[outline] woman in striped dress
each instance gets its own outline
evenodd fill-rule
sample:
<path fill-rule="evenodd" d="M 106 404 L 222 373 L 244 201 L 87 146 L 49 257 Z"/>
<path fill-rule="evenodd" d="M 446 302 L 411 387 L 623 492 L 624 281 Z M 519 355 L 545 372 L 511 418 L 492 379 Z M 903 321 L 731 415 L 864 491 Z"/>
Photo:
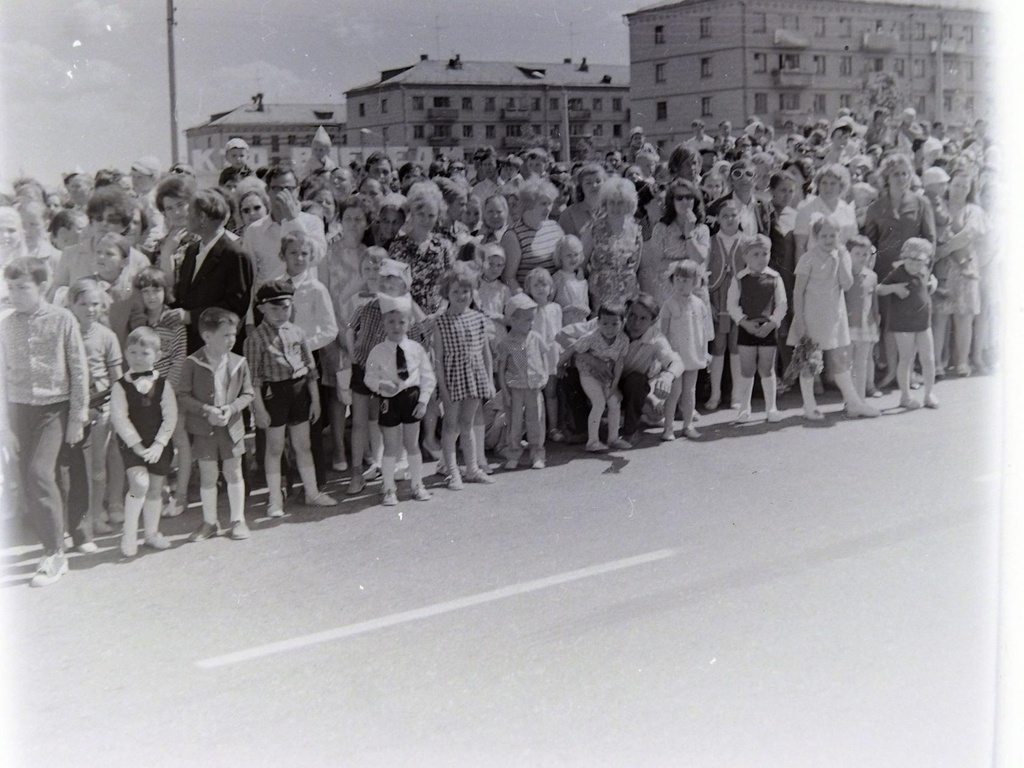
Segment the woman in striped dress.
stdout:
<path fill-rule="evenodd" d="M 553 204 L 557 196 L 557 191 L 551 183 L 541 178 L 533 178 L 523 184 L 520 190 L 519 202 L 522 213 L 520 221 L 507 230 L 500 243 L 506 254 L 506 264 L 502 278 L 514 294 L 521 290 L 527 274 L 536 267 L 542 267 L 553 273 L 556 268 L 553 256 L 557 242 L 565 235 L 560 225 L 549 219 Z"/>

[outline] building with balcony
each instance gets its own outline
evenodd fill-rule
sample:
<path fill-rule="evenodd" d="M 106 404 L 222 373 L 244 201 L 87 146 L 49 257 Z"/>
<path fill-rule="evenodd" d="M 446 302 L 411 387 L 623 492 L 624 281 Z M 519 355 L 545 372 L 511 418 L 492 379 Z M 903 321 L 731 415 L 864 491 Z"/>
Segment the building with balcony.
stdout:
<path fill-rule="evenodd" d="M 340 104 L 264 104 L 262 94 L 256 94 L 249 103 L 224 112 L 212 114 L 207 122 L 186 130 L 187 160 L 195 169 L 201 180 L 211 177 L 215 180 L 224 164 L 223 149 L 228 140 L 235 137 L 243 138 L 250 145 L 250 163 L 257 167 L 288 160 L 297 166 L 309 159 L 313 136 L 321 125 L 332 139 L 335 160 L 341 162 L 346 156 L 344 149 L 347 139 L 345 106 Z"/>
<path fill-rule="evenodd" d="M 543 146 L 560 156 L 566 117 L 573 158 L 626 144 L 629 133 L 629 67 L 566 61 L 554 64 L 464 61 L 458 55 L 447 61 L 435 61 L 424 55 L 413 65 L 382 71 L 378 79 L 347 91 L 349 148 L 386 149 L 393 158 L 427 160 L 439 152 L 467 156 L 483 145 L 493 146 L 502 153 L 515 152 L 528 147 Z"/>
<path fill-rule="evenodd" d="M 986 87 L 992 80 L 991 15 L 985 12 L 986 0 L 891 0 L 884 2 L 853 0 L 675 0 L 645 7 L 626 15 L 629 26 L 631 73 L 630 96 L 633 122 L 644 127 L 649 139 L 666 148 L 690 136 L 692 120 L 703 119 L 711 132 L 723 119 L 741 127 L 750 114 L 779 128 L 789 121 L 799 124 L 820 118 L 832 119 L 843 106 L 859 112 L 867 111 L 867 84 L 874 73 L 884 72 L 894 76 L 898 101 L 917 110 L 919 119 L 961 125 L 988 115 L 992 98 Z"/>

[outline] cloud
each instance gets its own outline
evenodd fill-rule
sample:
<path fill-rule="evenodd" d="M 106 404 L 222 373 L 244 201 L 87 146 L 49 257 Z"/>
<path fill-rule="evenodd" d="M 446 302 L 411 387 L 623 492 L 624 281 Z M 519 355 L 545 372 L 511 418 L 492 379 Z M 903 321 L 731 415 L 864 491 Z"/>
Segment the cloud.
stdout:
<path fill-rule="evenodd" d="M 37 103 L 41 101 L 62 101 L 77 96 L 103 93 L 127 87 L 130 81 L 130 76 L 127 70 L 105 59 L 87 57 L 76 48 L 70 58 L 57 57 L 48 48 L 25 41 L 17 41 L 10 44 L 0 45 L 0 65 L 5 73 L 3 98 L 6 103 L 23 100 Z"/>
<path fill-rule="evenodd" d="M 96 0 L 78 0 L 68 11 L 64 21 L 66 33 L 73 38 L 101 35 L 112 32 L 120 31 L 127 27 L 129 20 L 127 11 L 120 5 L 113 3 L 104 4 Z"/>

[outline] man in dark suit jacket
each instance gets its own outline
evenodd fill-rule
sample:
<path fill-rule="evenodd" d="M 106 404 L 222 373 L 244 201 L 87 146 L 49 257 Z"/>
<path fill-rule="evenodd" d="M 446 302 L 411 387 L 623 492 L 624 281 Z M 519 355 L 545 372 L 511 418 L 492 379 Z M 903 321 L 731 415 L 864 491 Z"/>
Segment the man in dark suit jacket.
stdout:
<path fill-rule="evenodd" d="M 199 315 L 208 307 L 219 307 L 233 312 L 239 316 L 241 323 L 234 351 L 241 355 L 245 320 L 250 304 L 254 275 L 252 262 L 239 243 L 229 238 L 224 227 L 229 215 L 228 205 L 220 194 L 212 190 L 201 190 L 194 195 L 190 204 L 188 227 L 200 240 L 187 246 L 179 272 L 172 307 L 178 311 L 180 319 L 187 326 L 187 351 L 190 355 L 204 345 L 198 329 Z"/>
<path fill-rule="evenodd" d="M 771 213 L 768 205 L 754 195 L 754 181 L 755 169 L 750 161 L 742 159 L 734 162 L 730 168 L 729 179 L 732 191 L 712 202 L 707 209 L 707 215 L 712 221 L 708 221 L 712 234 L 717 233 L 717 224 L 715 220 L 721 207 L 726 200 L 734 199 L 741 205 L 740 224 L 743 233 L 748 237 L 757 234 L 769 235 L 771 228 Z M 749 231 L 754 227 L 757 231 Z"/>

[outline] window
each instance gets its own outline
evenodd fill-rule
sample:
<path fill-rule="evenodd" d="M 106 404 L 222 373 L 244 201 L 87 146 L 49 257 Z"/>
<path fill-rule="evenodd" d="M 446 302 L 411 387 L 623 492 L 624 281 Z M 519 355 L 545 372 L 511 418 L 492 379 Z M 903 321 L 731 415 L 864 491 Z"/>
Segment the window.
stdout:
<path fill-rule="evenodd" d="M 760 115 L 766 114 L 768 111 L 768 94 L 764 93 L 754 93 L 754 112 Z"/>
<path fill-rule="evenodd" d="M 699 22 L 699 38 L 707 38 L 711 36 L 711 27 L 712 17 L 707 16 L 705 17 L 700 17 Z"/>
<path fill-rule="evenodd" d="M 462 127 L 462 137 L 464 138 L 471 139 L 473 136 L 473 124 L 464 124 Z"/>
<path fill-rule="evenodd" d="M 485 97 L 484 106 L 484 111 L 492 112 L 496 110 L 496 101 L 495 97 Z"/>
<path fill-rule="evenodd" d="M 839 74 L 842 76 L 851 76 L 853 71 L 852 56 L 840 56 Z"/>
<path fill-rule="evenodd" d="M 782 14 L 781 25 L 783 29 L 795 31 L 799 31 L 799 16 L 795 14 Z"/>
<path fill-rule="evenodd" d="M 506 100 L 506 108 L 510 110 L 516 110 L 518 107 L 518 103 L 516 97 L 511 97 Z"/>
<path fill-rule="evenodd" d="M 926 31 L 925 24 L 922 22 L 914 22 L 914 38 L 917 40 L 925 40 Z"/>
<path fill-rule="evenodd" d="M 612 99 L 612 112 L 621 112 L 623 109 L 623 101 L 621 97 L 617 97 Z"/>
<path fill-rule="evenodd" d="M 799 111 L 800 107 L 800 94 L 795 92 L 787 92 L 779 94 L 779 107 L 781 111 Z"/>
<path fill-rule="evenodd" d="M 826 57 L 823 55 L 813 55 L 813 61 L 815 69 L 815 74 L 822 75 L 826 75 Z"/>
<path fill-rule="evenodd" d="M 701 98 L 701 117 L 710 117 L 712 114 L 712 108 L 711 103 L 713 97 L 707 96 Z"/>
<path fill-rule="evenodd" d="M 968 44 L 972 44 L 974 41 L 973 26 L 968 25 L 964 27 L 964 39 Z"/>
<path fill-rule="evenodd" d="M 593 127 L 593 135 L 596 137 L 603 137 L 603 124 L 595 124 Z"/>
<path fill-rule="evenodd" d="M 542 99 L 539 97 L 535 97 L 531 99 L 531 107 L 532 111 L 537 112 L 541 111 L 542 107 Z"/>
<path fill-rule="evenodd" d="M 915 58 L 913 61 L 913 77 L 918 78 L 925 78 L 925 60 L 922 58 Z"/>
<path fill-rule="evenodd" d="M 451 104 L 450 98 L 446 96 L 435 96 L 432 103 L 434 108 L 450 108 Z"/>
<path fill-rule="evenodd" d="M 485 139 L 494 139 L 496 136 L 495 125 L 485 125 Z"/>
<path fill-rule="evenodd" d="M 951 24 L 942 24 L 942 39 L 948 40 L 953 38 L 953 28 Z"/>
<path fill-rule="evenodd" d="M 538 124 L 531 125 L 533 135 L 538 136 L 542 135 L 542 126 Z"/>
<path fill-rule="evenodd" d="M 873 59 L 872 65 L 875 72 L 884 72 L 884 57 L 877 57 Z"/>
<path fill-rule="evenodd" d="M 365 117 L 366 115 L 365 107 L 365 103 L 360 102 L 358 105 L 358 113 L 359 117 Z"/>
<path fill-rule="evenodd" d="M 667 101 L 657 101 L 656 104 L 656 120 L 662 121 L 667 120 Z"/>
<path fill-rule="evenodd" d="M 623 133 L 621 124 L 613 124 L 612 129 L 612 133 L 613 137 L 617 138 L 621 138 Z"/>
<path fill-rule="evenodd" d="M 599 98 L 594 98 L 592 102 L 592 108 L 594 112 L 603 112 L 603 99 Z"/>
<path fill-rule="evenodd" d="M 556 125 L 551 125 L 549 129 L 549 135 L 553 138 L 558 138 L 560 134 L 560 126 Z"/>
<path fill-rule="evenodd" d="M 700 61 L 700 76 L 703 78 L 707 78 L 711 77 L 711 57 L 702 57 Z"/>
<path fill-rule="evenodd" d="M 767 54 L 763 53 L 753 53 L 753 59 L 754 63 L 753 70 L 754 73 L 763 73 L 767 72 Z"/>
<path fill-rule="evenodd" d="M 472 97 L 461 97 L 461 108 L 467 111 L 471 111 L 474 109 Z"/>
<path fill-rule="evenodd" d="M 665 63 L 656 63 L 655 66 L 655 83 L 663 83 L 666 81 L 665 70 L 666 66 Z"/>
<path fill-rule="evenodd" d="M 969 115 L 973 116 L 974 110 L 974 96 L 966 96 L 964 103 L 964 109 Z"/>
<path fill-rule="evenodd" d="M 765 33 L 767 29 L 767 15 L 764 13 L 753 13 L 751 17 L 751 31 L 754 33 Z"/>
<path fill-rule="evenodd" d="M 826 36 L 826 19 L 822 16 L 813 17 L 814 37 L 822 37 Z"/>
<path fill-rule="evenodd" d="M 416 111 L 421 111 L 425 108 L 423 96 L 411 96 L 412 109 Z"/>
<path fill-rule="evenodd" d="M 948 113 L 953 111 L 953 96 L 952 92 L 945 92 L 943 96 L 943 110 Z"/>
<path fill-rule="evenodd" d="M 505 126 L 505 136 L 511 138 L 522 137 L 522 126 L 519 124 L 510 124 Z"/>
<path fill-rule="evenodd" d="M 826 94 L 814 94 L 813 99 L 813 111 L 818 114 L 823 114 L 827 112 L 826 105 Z"/>
<path fill-rule="evenodd" d="M 425 135 L 424 126 L 418 124 L 413 126 L 413 139 L 423 139 Z"/>
<path fill-rule="evenodd" d="M 380 102 L 381 113 L 385 115 L 388 111 L 388 98 L 382 98 Z"/>
<path fill-rule="evenodd" d="M 972 61 L 965 62 L 966 76 L 967 80 L 974 81 L 974 62 Z"/>
<path fill-rule="evenodd" d="M 880 19 L 876 20 L 875 27 L 875 33 L 883 33 L 885 29 L 885 24 L 884 20 Z"/>
<path fill-rule="evenodd" d="M 280 140 L 278 135 L 272 135 L 271 138 L 271 153 L 275 153 L 279 152 L 280 148 Z"/>
<path fill-rule="evenodd" d="M 656 25 L 654 28 L 654 40 L 655 44 L 665 44 L 664 25 Z"/>
<path fill-rule="evenodd" d="M 779 69 L 784 70 L 800 70 L 800 54 L 794 53 L 788 53 L 779 55 Z"/>
<path fill-rule="evenodd" d="M 894 67 L 894 70 L 899 77 L 905 77 L 905 60 L 902 58 L 896 58 L 893 63 Z"/>
<path fill-rule="evenodd" d="M 852 107 L 852 100 L 850 94 L 841 94 L 839 98 L 840 108 L 846 108 L 848 109 Z"/>
<path fill-rule="evenodd" d="M 451 125 L 435 125 L 433 128 L 432 138 L 451 138 Z"/>
<path fill-rule="evenodd" d="M 262 145 L 262 136 L 256 135 L 251 138 L 249 142 L 251 146 L 258 146 Z"/>
<path fill-rule="evenodd" d="M 560 109 L 559 100 L 558 98 L 553 97 L 549 99 L 549 111 L 556 111 Z"/>
<path fill-rule="evenodd" d="M 584 109 L 583 103 L 583 99 L 579 97 L 568 98 L 568 109 L 571 111 L 580 111 Z"/>
<path fill-rule="evenodd" d="M 848 38 L 852 36 L 852 25 L 850 17 L 838 17 L 839 37 Z"/>
<path fill-rule="evenodd" d="M 927 110 L 927 104 L 925 96 L 922 95 L 917 97 L 915 109 L 918 114 L 924 114 Z"/>

